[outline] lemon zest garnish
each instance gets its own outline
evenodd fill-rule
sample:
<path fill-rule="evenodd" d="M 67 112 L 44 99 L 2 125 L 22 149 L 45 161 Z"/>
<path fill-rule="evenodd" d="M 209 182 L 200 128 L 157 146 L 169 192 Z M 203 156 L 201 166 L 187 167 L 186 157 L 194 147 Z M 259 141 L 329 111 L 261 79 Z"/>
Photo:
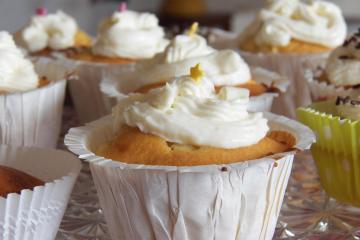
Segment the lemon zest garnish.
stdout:
<path fill-rule="evenodd" d="M 190 71 L 190 75 L 192 79 L 196 82 L 200 82 L 200 80 L 204 77 L 205 73 L 203 69 L 202 69 L 200 64 L 199 63 L 197 64 L 193 67 L 191 67 Z"/>
<path fill-rule="evenodd" d="M 188 31 L 188 36 L 192 36 L 190 37 L 194 36 L 197 32 L 198 28 L 198 22 L 194 22 L 191 26 L 189 30 Z"/>

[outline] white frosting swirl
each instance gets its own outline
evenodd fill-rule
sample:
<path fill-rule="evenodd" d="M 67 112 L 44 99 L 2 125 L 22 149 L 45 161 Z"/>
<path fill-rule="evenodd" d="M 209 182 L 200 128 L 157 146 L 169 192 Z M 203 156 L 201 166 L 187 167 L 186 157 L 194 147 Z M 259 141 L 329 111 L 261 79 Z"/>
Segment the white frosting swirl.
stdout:
<path fill-rule="evenodd" d="M 189 36 L 187 35 L 177 35 L 170 43 L 167 47 L 164 52 L 158 54 L 152 59 L 141 61 L 136 65 L 136 77 L 137 81 L 141 82 L 141 85 L 145 85 L 162 81 L 168 81 L 174 77 L 183 76 L 188 74 L 188 69 L 198 63 L 200 63 L 205 72 L 207 77 L 217 86 L 226 85 L 236 85 L 250 81 L 250 70 L 248 66 L 243 60 L 237 52 L 230 50 L 224 50 L 218 51 L 208 46 L 206 40 L 202 37 L 198 35 Z"/>
<path fill-rule="evenodd" d="M 291 39 L 295 39 L 309 43 L 317 44 L 332 48 L 341 45 L 346 36 L 346 24 L 339 7 L 332 3 L 325 1 L 311 1 L 303 2 L 299 0 L 272 0 L 267 8 L 262 9 L 259 13 L 256 18 L 240 36 L 241 41 L 255 35 L 254 39 L 258 45 L 285 46 L 289 44 Z"/>
<path fill-rule="evenodd" d="M 155 15 L 148 13 L 139 13 L 127 10 L 122 12 L 116 12 L 109 18 L 105 19 L 100 26 L 97 38 L 93 50 L 94 54 L 111 57 L 122 57 L 134 59 L 151 58 L 157 53 L 163 51 L 168 43 L 168 40 L 164 38 L 164 30 L 158 25 L 158 20 Z"/>
<path fill-rule="evenodd" d="M 41 15 L 33 16 L 28 26 L 21 30 L 19 33 L 15 35 L 15 40 L 17 44 L 32 52 L 40 51 L 48 47 L 49 48 L 55 50 L 59 50 L 68 48 L 74 46 L 75 42 L 75 36 L 78 28 L 76 22 L 73 18 L 61 11 L 57 11 L 57 12 L 53 14 Z"/>
<path fill-rule="evenodd" d="M 132 94 L 121 100 L 113 110 L 115 129 L 118 130 L 124 123 L 130 126 L 139 128 L 142 132 L 156 135 L 170 142 L 190 145 L 219 147 L 228 149 L 247 146 L 255 144 L 265 136 L 268 130 L 267 121 L 261 113 L 248 113 L 247 108 L 249 100 L 249 90 L 233 87 L 223 87 L 220 92 L 216 95 L 212 81 L 204 77 L 200 82 L 196 82 L 187 76 L 183 76 L 174 80 L 161 88 L 154 89 L 145 94 Z"/>
<path fill-rule="evenodd" d="M 360 84 L 360 32 L 351 37 L 349 41 L 343 46 L 336 48 L 330 55 L 328 59 L 325 67 L 325 71 L 327 76 L 330 83 L 336 86 L 352 86 Z"/>
<path fill-rule="evenodd" d="M 17 48 L 14 41 L 9 33 L 2 31 L 0 34 L 0 91 L 12 92 L 17 91 L 25 91 L 33 89 L 38 86 L 39 79 L 30 60 L 26 59 L 23 54 L 21 50 Z"/>

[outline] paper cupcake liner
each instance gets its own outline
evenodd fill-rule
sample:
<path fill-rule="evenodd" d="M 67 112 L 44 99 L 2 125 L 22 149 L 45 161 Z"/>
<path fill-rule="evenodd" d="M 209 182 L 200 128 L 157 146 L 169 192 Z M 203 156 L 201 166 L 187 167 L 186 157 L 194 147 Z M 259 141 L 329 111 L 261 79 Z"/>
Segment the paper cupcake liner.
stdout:
<path fill-rule="evenodd" d="M 104 98 L 99 86 L 104 73 L 108 71 L 117 71 L 117 69 L 131 69 L 134 64 L 107 64 L 90 62 L 68 59 L 64 57 L 58 56 L 58 64 L 59 64 L 67 68 L 71 68 L 75 69 L 78 76 L 77 80 L 69 81 L 69 87 L 71 96 L 80 121 L 82 123 L 93 121 L 110 113 L 104 102 Z"/>
<path fill-rule="evenodd" d="M 85 126 L 71 129 L 65 138 L 65 143 L 72 152 L 89 162 L 101 204 L 109 229 L 112 238 L 125 240 L 132 239 L 272 239 L 290 173 L 293 159 L 294 151 L 282 153 L 256 160 L 226 165 L 212 165 L 188 167 L 162 166 L 154 166 L 120 163 L 94 155 L 92 149 L 100 144 L 108 141 L 114 137 L 112 122 L 112 118 L 108 116 Z M 290 131 L 298 141 L 294 149 L 302 150 L 309 147 L 314 140 L 313 134 L 307 127 L 285 118 L 267 113 L 266 117 L 270 119 L 271 129 Z"/>
<path fill-rule="evenodd" d="M 360 121 L 355 121 L 345 120 L 330 113 L 335 113 L 335 106 L 334 101 L 327 101 L 314 104 L 308 108 L 302 108 L 298 109 L 298 116 L 301 121 L 312 129 L 316 134 L 317 138 L 317 142 L 312 149 L 312 152 L 315 160 L 322 184 L 327 193 L 331 196 L 342 202 L 349 203 L 354 205 L 360 207 Z"/>
<path fill-rule="evenodd" d="M 30 91 L 7 94 L 0 94 L 0 143 L 22 146 L 33 146 L 54 148 L 56 146 L 60 131 L 66 82 L 72 75 L 67 73 L 49 60 L 50 59 L 40 59 L 35 62 L 35 68 L 39 76 L 46 76 L 50 83 L 46 86 L 35 89 Z"/>
<path fill-rule="evenodd" d="M 273 108 L 273 112 L 293 118 L 296 116 L 295 110 L 297 107 L 306 106 L 311 103 L 311 96 L 309 87 L 304 74 L 305 69 L 310 67 L 314 69 L 327 59 L 328 53 L 320 54 L 272 54 L 252 53 L 240 51 L 241 56 L 251 65 L 258 66 L 277 72 L 281 75 L 288 78 L 290 81 L 290 86 L 286 92 L 274 100 Z M 306 67 L 304 66 L 306 61 Z"/>
<path fill-rule="evenodd" d="M 346 89 L 342 87 L 338 87 L 334 85 L 330 84 L 326 82 L 322 82 L 317 80 L 315 71 L 311 69 L 306 69 L 305 72 L 305 77 L 309 85 L 309 86 L 311 93 L 312 101 L 316 102 L 319 101 L 327 100 L 335 98 L 338 96 L 342 96 L 343 97 L 348 96 L 360 91 L 359 89 Z"/>
<path fill-rule="evenodd" d="M 8 166 L 25 172 L 46 182 L 45 185 L 36 187 L 32 190 L 27 189 L 22 190 L 20 194 L 14 193 L 8 194 L 6 198 L 0 197 L 0 239 L 7 240 L 23 239 L 32 240 L 44 240 L 55 239 L 59 226 L 65 210 L 74 184 L 81 167 L 80 161 L 70 154 L 63 151 L 56 150 L 18 147 L 0 145 L 0 165 Z"/>
<path fill-rule="evenodd" d="M 107 98 L 106 103 L 109 112 L 111 112 L 112 107 L 116 105 L 117 100 L 124 97 L 142 86 L 137 82 L 133 80 L 131 75 L 132 71 L 126 70 L 117 70 L 116 73 L 107 72 L 105 75 L 103 80 L 100 85 L 100 88 L 106 98 Z M 289 84 L 288 80 L 280 76 L 276 73 L 269 71 L 263 68 L 255 67 L 251 67 L 251 74 L 254 79 L 258 82 L 275 89 L 281 93 L 285 92 Z M 277 93 L 265 93 L 258 96 L 250 97 L 249 111 L 258 111 L 262 112 L 271 110 L 273 99 L 280 95 Z"/>

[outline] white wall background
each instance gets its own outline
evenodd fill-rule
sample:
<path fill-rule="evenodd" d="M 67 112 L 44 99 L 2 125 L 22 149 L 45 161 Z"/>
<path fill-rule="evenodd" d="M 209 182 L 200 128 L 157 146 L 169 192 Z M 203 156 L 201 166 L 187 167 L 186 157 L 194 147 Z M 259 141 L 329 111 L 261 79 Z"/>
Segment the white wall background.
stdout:
<path fill-rule="evenodd" d="M 26 23 L 38 6 L 44 6 L 50 10 L 48 11 L 54 11 L 58 9 L 62 9 L 66 12 L 75 17 L 78 21 L 79 25 L 87 31 L 93 34 L 96 32 L 96 27 L 100 19 L 109 14 L 116 9 L 118 2 L 98 1 L 98 3 L 92 3 L 88 0 L 0 0 L 0 30 L 5 30 L 13 32 L 19 29 L 22 25 Z M 261 6 L 265 0 L 205 0 L 208 6 L 209 12 L 216 13 L 233 13 L 237 11 L 244 12 L 246 21 L 246 14 L 251 16 L 251 11 L 248 9 L 255 9 Z M 346 16 L 360 19 L 360 0 L 331 0 L 341 6 Z M 161 3 L 162 0 L 130 0 L 129 7 L 136 10 L 156 12 Z"/>

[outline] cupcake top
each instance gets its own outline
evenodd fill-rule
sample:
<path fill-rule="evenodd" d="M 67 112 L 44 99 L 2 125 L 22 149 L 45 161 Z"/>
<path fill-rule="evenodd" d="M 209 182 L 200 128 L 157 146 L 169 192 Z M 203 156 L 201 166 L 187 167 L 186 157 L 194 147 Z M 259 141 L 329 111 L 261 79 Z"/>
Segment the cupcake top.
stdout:
<path fill-rule="evenodd" d="M 21 50 L 16 46 L 14 41 L 12 37 L 8 32 L 2 31 L 0 34 L 0 91 L 10 92 L 21 91 L 25 91 L 33 89 L 38 86 L 39 78 L 36 73 L 33 65 L 31 61 L 25 58 Z"/>
<path fill-rule="evenodd" d="M 329 82 L 337 86 L 354 86 L 360 84 L 360 28 L 358 32 L 353 35 L 347 40 L 345 41 L 343 45 L 335 49 L 331 54 L 326 63 L 325 72 Z"/>
<path fill-rule="evenodd" d="M 342 44 L 346 36 L 346 25 L 341 11 L 339 7 L 332 3 L 325 1 L 277 0 L 271 0 L 268 5 L 259 12 L 254 20 L 245 30 L 240 37 L 240 42 L 252 36 L 257 45 L 282 46 L 287 46 L 292 39 L 298 40 L 303 42 L 310 43 L 333 48 Z"/>
<path fill-rule="evenodd" d="M 216 94 L 213 82 L 204 75 L 204 71 L 197 65 L 191 69 L 191 75 L 179 77 L 168 83 L 164 87 L 153 89 L 145 94 L 132 94 L 118 101 L 118 105 L 113 109 L 114 121 L 116 131 L 120 130 L 123 124 L 137 128 L 144 133 L 149 133 L 160 137 L 170 142 L 182 144 L 188 144 L 196 146 L 209 146 L 228 149 L 248 146 L 256 143 L 266 136 L 269 129 L 266 120 L 261 113 L 248 113 L 247 108 L 249 100 L 249 90 L 232 87 L 224 87 Z"/>
<path fill-rule="evenodd" d="M 160 81 L 165 82 L 175 77 L 189 74 L 188 73 L 189 68 L 200 62 L 208 77 L 216 86 L 227 85 L 236 85 L 244 83 L 250 80 L 250 71 L 248 66 L 243 60 L 237 52 L 230 50 L 223 50 L 219 51 L 207 45 L 206 39 L 201 36 L 196 34 L 197 24 L 194 23 L 187 34 L 178 35 L 172 40 L 163 52 L 158 54 L 152 59 L 142 61 L 137 64 L 138 79 L 146 84 L 156 83 Z"/>
<path fill-rule="evenodd" d="M 100 24 L 97 38 L 92 50 L 94 54 L 109 57 L 118 57 L 136 59 L 151 58 L 157 53 L 163 51 L 168 43 L 168 40 L 164 38 L 164 30 L 159 25 L 157 17 L 153 14 L 147 13 L 140 13 L 124 9 L 120 11 L 114 12 L 111 16 L 107 18 Z"/>
<path fill-rule="evenodd" d="M 338 97 L 336 101 L 336 106 L 337 114 L 341 117 L 349 119 L 356 121 L 360 120 L 360 95 L 351 97 L 350 96 L 344 97 Z"/>
<path fill-rule="evenodd" d="M 19 45 L 31 52 L 35 52 L 43 50 L 47 48 L 55 50 L 60 50 L 75 46 L 75 38 L 78 28 L 76 21 L 71 17 L 60 10 L 55 13 L 51 14 L 46 14 L 45 10 L 42 12 L 38 12 L 38 15 L 32 17 L 29 23 L 20 31 L 15 35 L 15 39 L 18 45 Z"/>

